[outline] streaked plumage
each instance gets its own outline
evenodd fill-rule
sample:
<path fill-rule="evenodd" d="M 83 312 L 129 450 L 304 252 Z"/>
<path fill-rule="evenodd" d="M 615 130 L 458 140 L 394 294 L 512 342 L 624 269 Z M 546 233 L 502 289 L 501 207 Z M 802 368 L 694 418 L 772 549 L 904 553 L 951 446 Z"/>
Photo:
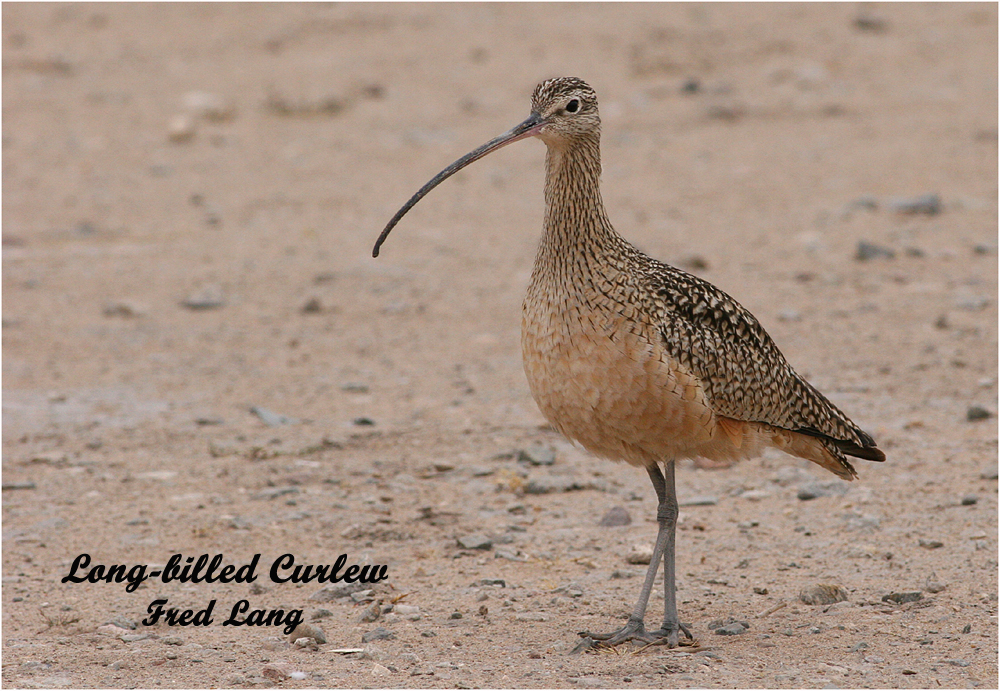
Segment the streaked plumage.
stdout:
<path fill-rule="evenodd" d="M 374 255 L 392 227 L 423 195 L 457 170 L 508 143 L 535 135 L 547 144 L 544 228 L 522 313 L 522 354 L 529 387 L 541 411 L 557 430 L 599 456 L 647 468 L 659 498 L 657 549 L 630 623 L 614 634 L 588 635 L 612 645 L 633 639 L 677 645 L 682 626 L 677 619 L 674 588 L 673 540 L 677 509 L 673 480 L 673 462 L 684 457 L 728 461 L 753 457 L 769 446 L 812 461 L 849 481 L 857 475 L 846 455 L 877 461 L 885 460 L 873 439 L 792 369 L 759 322 L 730 296 L 703 280 L 643 255 L 614 231 L 604 209 L 600 191 L 600 121 L 595 93 L 582 79 L 558 78 L 540 83 L 533 94 L 531 115 L 525 122 L 454 163 L 429 182 L 396 215 L 380 236 Z M 660 554 L 664 555 L 665 617 L 660 631 L 646 633 L 642 621 Z"/>

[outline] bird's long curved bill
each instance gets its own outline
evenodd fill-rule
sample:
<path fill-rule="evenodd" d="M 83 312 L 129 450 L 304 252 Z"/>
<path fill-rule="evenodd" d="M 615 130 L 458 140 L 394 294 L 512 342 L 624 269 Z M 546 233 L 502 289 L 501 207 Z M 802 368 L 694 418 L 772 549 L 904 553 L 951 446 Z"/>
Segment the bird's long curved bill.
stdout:
<path fill-rule="evenodd" d="M 506 145 L 537 134 L 545 124 L 540 115 L 533 113 L 530 117 L 507 132 L 497 137 L 459 159 L 443 170 L 422 187 L 417 193 L 413 195 L 393 217 L 378 237 L 372 252 L 372 257 L 378 257 L 380 249 L 390 232 L 410 209 L 433 189 L 446 179 L 473 162 Z"/>

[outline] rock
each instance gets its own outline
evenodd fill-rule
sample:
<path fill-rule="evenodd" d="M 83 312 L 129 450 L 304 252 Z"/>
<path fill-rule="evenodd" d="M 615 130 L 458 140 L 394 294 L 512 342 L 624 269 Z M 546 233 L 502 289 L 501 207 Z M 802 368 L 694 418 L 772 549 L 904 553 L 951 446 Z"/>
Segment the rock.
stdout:
<path fill-rule="evenodd" d="M 281 414 L 275 413 L 265 408 L 257 406 L 250 406 L 249 411 L 260 419 L 265 425 L 274 427 L 291 424 L 298 424 L 298 420 Z"/>
<path fill-rule="evenodd" d="M 942 206 L 939 194 L 930 193 L 907 198 L 899 198 L 888 201 L 888 208 L 896 213 L 907 214 L 916 214 L 935 215 L 941 212 Z"/>
<path fill-rule="evenodd" d="M 290 486 L 284 487 L 274 487 L 259 491 L 250 497 L 253 500 L 272 500 L 281 496 L 292 494 L 297 494 L 301 491 L 298 487 Z"/>
<path fill-rule="evenodd" d="M 136 302 L 125 300 L 121 300 L 106 304 L 102 311 L 103 315 L 107 317 L 113 317 L 132 318 L 144 316 L 148 313 L 148 308 Z"/>
<path fill-rule="evenodd" d="M 961 505 L 965 506 L 969 506 L 974 505 L 978 503 L 978 497 L 975 495 L 965 495 L 961 500 Z"/>
<path fill-rule="evenodd" d="M 457 541 L 460 546 L 465 549 L 484 550 L 490 550 L 493 546 L 493 540 L 482 534 L 477 533 L 460 537 Z"/>
<path fill-rule="evenodd" d="M 294 671 L 289 674 L 289 678 L 296 680 L 305 680 L 307 677 L 307 673 L 300 671 Z"/>
<path fill-rule="evenodd" d="M 813 482 L 800 486 L 797 496 L 799 500 L 806 501 L 821 497 L 842 496 L 846 494 L 849 488 L 845 482 L 834 480 L 825 482 Z"/>
<path fill-rule="evenodd" d="M 36 489 L 36 483 L 29 481 L 24 482 L 6 482 L 2 483 L 2 490 L 31 490 Z"/>
<path fill-rule="evenodd" d="M 542 612 L 522 612 L 515 615 L 515 620 L 525 622 L 545 622 L 549 620 L 549 615 Z"/>
<path fill-rule="evenodd" d="M 193 116 L 212 122 L 222 122 L 234 119 L 236 112 L 235 106 L 216 94 L 200 91 L 191 91 L 184 95 L 182 101 L 184 108 Z"/>
<path fill-rule="evenodd" d="M 928 593 L 934 594 L 942 592 L 946 589 L 946 585 L 937 581 L 936 573 L 931 573 L 925 581 L 923 588 Z"/>
<path fill-rule="evenodd" d="M 971 663 L 963 659 L 951 659 L 946 661 L 947 664 L 958 667 L 970 667 Z"/>
<path fill-rule="evenodd" d="M 919 546 L 928 550 L 940 548 L 944 546 L 944 543 L 938 540 L 929 540 L 919 539 L 918 542 Z"/>
<path fill-rule="evenodd" d="M 849 648 L 849 652 L 860 652 L 860 651 L 868 648 L 870 646 L 866 642 L 862 641 L 855 644 Z"/>
<path fill-rule="evenodd" d="M 911 592 L 895 592 L 885 595 L 880 599 L 884 602 L 892 602 L 898 604 L 919 601 L 924 597 L 920 591 L 913 591 Z"/>
<path fill-rule="evenodd" d="M 695 496 L 680 500 L 678 503 L 680 507 L 701 506 L 713 506 L 717 504 L 718 500 L 715 496 L 707 495 Z"/>
<path fill-rule="evenodd" d="M 624 507 L 616 506 L 610 509 L 602 518 L 598 525 L 602 527 L 617 527 L 630 525 L 632 521 L 630 514 Z"/>
<path fill-rule="evenodd" d="M 320 299 L 316 297 L 312 297 L 304 303 L 300 310 L 304 314 L 317 314 L 322 312 L 323 308 Z"/>
<path fill-rule="evenodd" d="M 378 663 L 374 663 L 371 673 L 374 676 L 385 676 L 391 674 L 390 670 L 386 667 Z"/>
<path fill-rule="evenodd" d="M 193 310 L 204 310 L 220 308 L 225 305 L 225 300 L 223 292 L 220 286 L 214 285 L 208 285 L 190 294 L 182 301 L 182 305 Z"/>
<path fill-rule="evenodd" d="M 826 605 L 848 600 L 848 593 L 842 586 L 833 584 L 818 584 L 809 588 L 805 588 L 801 590 L 798 597 L 804 603 L 808 605 Z"/>
<path fill-rule="evenodd" d="M 881 246 L 865 241 L 859 241 L 857 247 L 854 258 L 858 261 L 869 261 L 875 259 L 894 259 L 895 253 L 892 249 Z"/>
<path fill-rule="evenodd" d="M 363 611 L 359 618 L 359 622 L 364 623 L 371 623 L 377 620 L 381 615 L 381 608 L 382 604 L 380 600 L 375 600 L 368 605 Z"/>
<path fill-rule="evenodd" d="M 304 623 L 300 623 L 288 636 L 289 641 L 295 643 L 301 638 L 308 638 L 312 639 L 318 644 L 325 644 L 327 641 L 324 631 L 319 627 L 314 625 Z"/>
<path fill-rule="evenodd" d="M 981 472 L 980 478 L 986 480 L 998 480 L 998 466 L 994 465 L 995 466 L 990 466 Z"/>
<path fill-rule="evenodd" d="M 739 496 L 740 498 L 756 502 L 767 498 L 771 496 L 771 493 L 766 490 L 760 489 L 753 489 L 741 492 Z"/>
<path fill-rule="evenodd" d="M 378 627 L 362 635 L 362 642 L 365 643 L 378 640 L 390 640 L 396 638 L 395 633 L 383 627 Z"/>
<path fill-rule="evenodd" d="M 324 602 L 329 602 L 334 600 L 351 596 L 352 594 L 367 590 L 367 585 L 359 582 L 327 586 L 314 593 L 309 599 L 313 601 Z"/>
<path fill-rule="evenodd" d="M 118 615 L 108 620 L 107 623 L 125 629 L 134 630 L 138 627 L 136 621 L 122 615 Z"/>
<path fill-rule="evenodd" d="M 493 578 L 483 578 L 478 580 L 473 583 L 473 587 L 482 586 L 498 586 L 502 588 L 507 588 L 505 579 Z"/>
<path fill-rule="evenodd" d="M 449 619 L 456 620 L 461 619 L 463 618 L 463 614 L 461 612 L 455 611 L 449 617 Z"/>
<path fill-rule="evenodd" d="M 735 635 L 740 635 L 746 632 L 750 627 L 745 626 L 743 622 L 736 622 L 720 627 L 714 630 L 714 634 L 719 635 L 724 635 L 728 636 Z"/>
<path fill-rule="evenodd" d="M 178 144 L 190 142 L 194 138 L 196 131 L 194 118 L 187 114 L 178 114 L 171 119 L 167 126 L 167 136 L 169 141 Z"/>
<path fill-rule="evenodd" d="M 291 664 L 283 662 L 273 662 L 265 665 L 262 670 L 261 675 L 266 678 L 277 681 L 283 680 L 289 678 L 294 669 Z"/>
<path fill-rule="evenodd" d="M 882 33 L 888 30 L 888 22 L 884 19 L 867 14 L 858 14 L 854 19 L 853 24 L 856 29 L 860 31 L 874 33 Z"/>
<path fill-rule="evenodd" d="M 653 552 L 653 547 L 648 545 L 634 545 L 626 555 L 625 559 L 627 563 L 634 564 L 649 564 L 652 558 Z"/>
<path fill-rule="evenodd" d="M 966 415 L 966 419 L 971 422 L 989 419 L 993 415 L 990 411 L 978 405 L 968 407 Z"/>
<path fill-rule="evenodd" d="M 517 457 L 518 462 L 525 462 L 535 466 L 549 466 L 555 464 L 555 452 L 552 448 L 540 445 L 535 445 L 519 451 L 518 450 Z"/>
<path fill-rule="evenodd" d="M 550 476 L 537 478 L 530 480 L 524 487 L 524 493 L 536 495 L 554 493 L 559 493 L 580 490 L 590 489 L 594 488 L 594 484 L 587 482 L 581 482 L 571 478 Z"/>

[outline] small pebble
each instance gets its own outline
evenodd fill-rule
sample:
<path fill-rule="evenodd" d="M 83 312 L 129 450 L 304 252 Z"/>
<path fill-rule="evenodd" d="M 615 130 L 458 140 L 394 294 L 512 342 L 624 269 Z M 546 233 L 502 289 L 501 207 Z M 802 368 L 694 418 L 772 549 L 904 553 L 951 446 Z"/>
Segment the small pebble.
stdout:
<path fill-rule="evenodd" d="M 965 506 L 969 506 L 977 504 L 979 498 L 975 495 L 965 495 L 961 500 L 961 505 Z"/>
<path fill-rule="evenodd" d="M 895 592 L 885 595 L 880 599 L 884 602 L 892 602 L 897 604 L 901 604 L 921 600 L 923 597 L 922 593 L 918 591 L 914 591 L 910 592 Z"/>
<path fill-rule="evenodd" d="M 298 420 L 285 415 L 279 414 L 259 406 L 251 406 L 248 410 L 268 426 L 274 427 L 279 426 L 298 423 Z"/>
<path fill-rule="evenodd" d="M 390 640 L 396 637 L 395 633 L 383 627 L 378 627 L 362 635 L 362 642 L 365 643 L 378 640 Z"/>
<path fill-rule="evenodd" d="M 291 674 L 294 670 L 289 663 L 281 662 L 267 663 L 263 668 L 261 674 L 265 678 L 277 681 L 289 678 Z"/>
<path fill-rule="evenodd" d="M 194 138 L 196 131 L 194 118 L 186 114 L 178 114 L 171 119 L 167 127 L 167 134 L 169 141 L 179 144 L 189 142 Z"/>
<path fill-rule="evenodd" d="M 634 545 L 627 554 L 625 558 L 626 562 L 632 564 L 649 564 L 652 558 L 653 552 L 653 547 L 648 545 Z"/>
<path fill-rule="evenodd" d="M 109 317 L 135 318 L 146 315 L 148 311 L 146 307 L 135 302 L 126 300 L 122 300 L 106 304 L 102 311 L 103 315 Z"/>
<path fill-rule="evenodd" d="M 721 627 L 714 630 L 715 635 L 726 635 L 724 636 L 740 635 L 744 633 L 749 629 L 743 623 L 739 622 L 735 622 Z"/>
<path fill-rule="evenodd" d="M 220 308 L 225 305 L 225 299 L 221 287 L 214 285 L 208 285 L 192 293 L 182 301 L 182 305 L 193 310 L 204 310 Z"/>
<path fill-rule="evenodd" d="M 381 615 L 381 601 L 377 600 L 367 606 L 358 619 L 362 623 L 371 623 L 377 620 Z"/>
<path fill-rule="evenodd" d="M 222 122 L 230 120 L 235 117 L 236 111 L 235 106 L 228 102 L 218 95 L 208 92 L 192 91 L 185 94 L 183 98 L 184 108 L 192 115 L 213 122 Z"/>
<path fill-rule="evenodd" d="M 449 617 L 449 619 L 454 620 L 462 619 L 463 617 L 462 613 L 457 611 L 454 611 Z"/>
<path fill-rule="evenodd" d="M 304 314 L 317 314 L 323 311 L 322 303 L 318 297 L 312 297 L 304 303 L 300 311 Z"/>
<path fill-rule="evenodd" d="M 961 632 L 963 634 L 967 634 L 971 633 L 972 628 L 971 624 L 966 624 L 963 628 Z"/>
<path fill-rule="evenodd" d="M 968 407 L 966 415 L 966 419 L 971 422 L 985 420 L 992 417 L 992 413 L 986 409 L 977 405 Z"/>
<path fill-rule="evenodd" d="M 888 24 L 884 19 L 866 14 L 860 14 L 853 20 L 854 27 L 860 31 L 874 33 L 882 33 L 888 30 Z"/>
<path fill-rule="evenodd" d="M 813 482 L 800 486 L 797 496 L 799 500 L 806 501 L 821 497 L 844 496 L 850 487 L 843 481 L 829 481 L 827 482 Z"/>
<path fill-rule="evenodd" d="M 857 247 L 854 258 L 858 261 L 869 261 L 875 259 L 893 259 L 895 256 L 895 251 L 891 249 L 865 241 L 859 241 Z"/>
<path fill-rule="evenodd" d="M 602 527 L 617 527 L 630 525 L 632 521 L 630 514 L 624 507 L 617 506 L 611 508 L 602 518 L 598 525 Z"/>
<path fill-rule="evenodd" d="M 940 548 L 944 546 L 944 543 L 938 540 L 929 540 L 919 539 L 918 543 L 920 547 L 930 550 Z"/>
<path fill-rule="evenodd" d="M 679 507 L 702 506 L 715 506 L 718 502 L 717 497 L 708 495 L 696 496 L 681 500 L 679 502 Z"/>
<path fill-rule="evenodd" d="M 833 584 L 818 584 L 809 588 L 805 588 L 800 591 L 799 596 L 800 601 L 808 605 L 827 605 L 848 600 L 848 593 L 842 586 Z"/>
<path fill-rule="evenodd" d="M 318 644 L 323 644 L 327 643 L 324 631 L 319 627 L 311 624 L 301 623 L 288 635 L 288 640 L 294 643 L 301 638 L 307 638 L 312 639 Z"/>
<path fill-rule="evenodd" d="M 893 211 L 904 214 L 916 214 L 935 215 L 940 213 L 942 208 L 941 200 L 938 194 L 931 193 L 908 198 L 901 198 L 888 201 L 888 207 Z"/>
<path fill-rule="evenodd" d="M 862 650 L 866 649 L 870 646 L 866 642 L 862 641 L 857 643 L 849 648 L 849 652 L 858 652 Z"/>
<path fill-rule="evenodd" d="M 969 667 L 971 663 L 963 659 L 952 659 L 945 661 L 950 665 L 958 667 Z"/>
<path fill-rule="evenodd" d="M 490 550 L 493 546 L 493 540 L 482 534 L 477 533 L 459 537 L 457 542 L 463 549 L 478 550 Z"/>
<path fill-rule="evenodd" d="M 525 449 L 518 451 L 517 456 L 517 461 L 527 463 L 534 466 L 549 466 L 554 464 L 556 456 L 555 452 L 552 448 L 541 445 L 534 445 Z"/>

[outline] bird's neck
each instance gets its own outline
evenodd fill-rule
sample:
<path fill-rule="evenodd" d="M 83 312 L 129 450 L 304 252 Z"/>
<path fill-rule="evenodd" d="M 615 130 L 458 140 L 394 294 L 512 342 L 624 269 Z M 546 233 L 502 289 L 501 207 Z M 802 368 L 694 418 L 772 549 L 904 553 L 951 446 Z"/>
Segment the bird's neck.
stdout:
<path fill-rule="evenodd" d="M 570 261 L 581 270 L 580 259 L 604 257 L 622 241 L 612 228 L 605 211 L 600 191 L 600 177 L 601 171 L 599 139 L 583 139 L 564 147 L 548 145 L 546 161 L 544 230 L 537 260 L 540 264 L 559 265 Z M 592 262 L 583 262 L 592 266 Z"/>

